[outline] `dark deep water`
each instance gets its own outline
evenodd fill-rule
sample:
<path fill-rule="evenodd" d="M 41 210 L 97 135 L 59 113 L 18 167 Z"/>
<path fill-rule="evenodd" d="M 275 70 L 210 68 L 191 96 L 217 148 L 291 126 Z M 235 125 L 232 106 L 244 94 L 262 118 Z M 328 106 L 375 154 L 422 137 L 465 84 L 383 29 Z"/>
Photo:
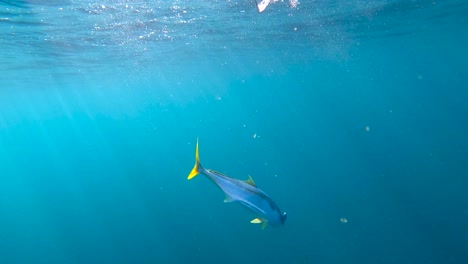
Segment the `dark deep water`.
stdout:
<path fill-rule="evenodd" d="M 459 0 L 301 1 L 296 9 L 290 9 L 285 1 L 272 4 L 260 15 L 250 0 L 139 1 L 33 0 L 0 2 L 0 263 L 327 263 L 468 263 L 468 208 L 468 2 Z M 199 137 L 202 165 L 244 180 L 251 174 L 258 186 L 268 193 L 289 216 L 284 227 L 262 229 L 248 222 L 254 217 L 238 204 L 225 204 L 223 193 L 204 177 L 185 180 L 194 162 L 195 138 Z"/>

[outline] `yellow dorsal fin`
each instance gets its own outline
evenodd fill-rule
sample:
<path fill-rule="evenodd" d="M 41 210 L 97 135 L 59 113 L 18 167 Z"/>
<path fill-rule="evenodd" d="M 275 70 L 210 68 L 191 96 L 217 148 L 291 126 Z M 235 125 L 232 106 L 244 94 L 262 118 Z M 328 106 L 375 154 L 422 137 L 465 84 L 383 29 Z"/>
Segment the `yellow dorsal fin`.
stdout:
<path fill-rule="evenodd" d="M 253 224 L 258 224 L 263 223 L 263 220 L 259 218 L 256 218 L 252 220 L 249 222 Z"/>
<path fill-rule="evenodd" d="M 252 177 L 250 175 L 247 177 L 249 177 L 248 179 L 244 181 L 246 183 L 252 186 L 256 187 L 256 185 Z"/>
<path fill-rule="evenodd" d="M 193 168 L 187 178 L 189 180 L 193 178 L 198 174 L 199 174 L 200 170 L 199 171 L 200 167 L 199 155 L 198 148 L 198 137 L 197 139 L 196 148 L 195 157 L 196 159 L 195 164 Z"/>

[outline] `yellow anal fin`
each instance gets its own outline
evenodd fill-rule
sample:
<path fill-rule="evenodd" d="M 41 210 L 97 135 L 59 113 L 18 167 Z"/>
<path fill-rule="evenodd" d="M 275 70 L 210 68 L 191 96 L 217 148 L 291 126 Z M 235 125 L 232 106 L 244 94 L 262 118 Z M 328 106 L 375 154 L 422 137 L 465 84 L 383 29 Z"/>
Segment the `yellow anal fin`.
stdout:
<path fill-rule="evenodd" d="M 250 223 L 255 224 L 262 224 L 262 230 L 266 228 L 267 224 L 267 221 L 264 220 L 260 218 L 256 218 L 252 220 L 251 219 Z"/>
<path fill-rule="evenodd" d="M 196 149 L 195 156 L 195 160 L 196 158 L 195 164 L 193 168 L 187 178 L 189 180 L 193 178 L 198 174 L 199 174 L 200 170 L 199 170 L 201 166 L 200 165 L 199 157 L 198 146 L 198 139 L 197 137 Z"/>
<path fill-rule="evenodd" d="M 244 181 L 246 183 L 252 186 L 256 187 L 256 185 L 252 177 L 250 175 L 247 177 L 249 177 L 248 179 Z"/>
<path fill-rule="evenodd" d="M 259 224 L 265 222 L 260 218 L 256 218 L 252 220 L 251 219 L 250 223 L 255 224 Z"/>

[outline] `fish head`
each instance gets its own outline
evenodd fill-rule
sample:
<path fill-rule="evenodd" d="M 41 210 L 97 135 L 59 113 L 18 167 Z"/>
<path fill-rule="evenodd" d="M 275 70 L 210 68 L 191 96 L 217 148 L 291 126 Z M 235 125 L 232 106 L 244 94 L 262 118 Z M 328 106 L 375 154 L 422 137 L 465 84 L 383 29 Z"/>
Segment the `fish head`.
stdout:
<path fill-rule="evenodd" d="M 281 220 L 281 221 L 283 225 L 286 219 L 287 219 L 287 215 L 285 211 L 282 215 Z"/>

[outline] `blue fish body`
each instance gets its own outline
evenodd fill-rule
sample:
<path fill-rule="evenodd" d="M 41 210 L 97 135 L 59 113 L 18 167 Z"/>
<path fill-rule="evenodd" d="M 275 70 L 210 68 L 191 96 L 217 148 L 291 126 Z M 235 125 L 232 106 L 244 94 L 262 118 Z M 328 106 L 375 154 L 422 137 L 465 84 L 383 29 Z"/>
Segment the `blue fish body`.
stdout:
<path fill-rule="evenodd" d="M 250 176 L 248 180 L 244 181 L 232 178 L 213 170 L 203 168 L 200 163 L 198 153 L 198 142 L 197 140 L 196 151 L 196 162 L 194 167 L 188 177 L 189 180 L 199 174 L 202 174 L 206 176 L 212 181 L 225 193 L 226 197 L 225 202 L 238 202 L 253 212 L 258 217 L 252 220 L 251 223 L 258 224 L 262 224 L 263 229 L 267 224 L 273 226 L 282 226 L 286 219 L 286 213 L 282 213 L 276 203 L 264 192 L 259 187 L 258 189 Z"/>

